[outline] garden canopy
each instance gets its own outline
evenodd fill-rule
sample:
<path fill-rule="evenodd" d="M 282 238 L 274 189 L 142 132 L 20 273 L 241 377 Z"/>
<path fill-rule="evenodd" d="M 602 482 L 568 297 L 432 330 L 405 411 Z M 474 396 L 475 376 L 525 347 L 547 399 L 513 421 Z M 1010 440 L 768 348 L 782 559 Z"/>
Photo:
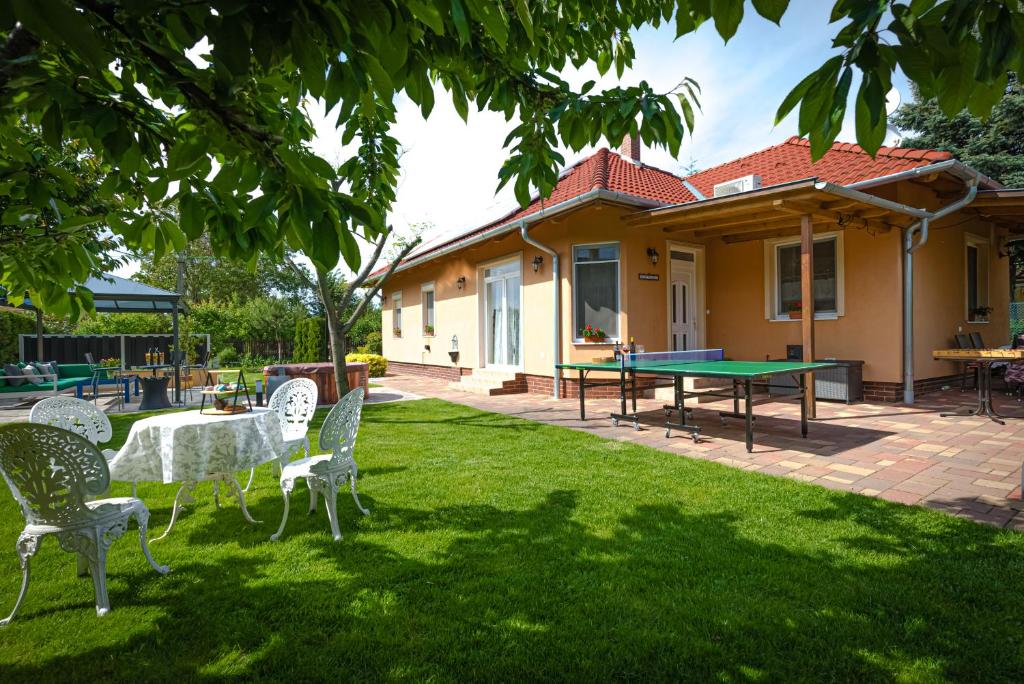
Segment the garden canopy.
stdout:
<path fill-rule="evenodd" d="M 83 286 L 92 292 L 96 313 L 163 313 L 168 314 L 185 310 L 182 294 L 173 292 L 109 274 L 105 274 L 101 277 L 90 277 Z M 27 309 L 35 309 L 30 298 L 25 298 L 23 307 Z"/>

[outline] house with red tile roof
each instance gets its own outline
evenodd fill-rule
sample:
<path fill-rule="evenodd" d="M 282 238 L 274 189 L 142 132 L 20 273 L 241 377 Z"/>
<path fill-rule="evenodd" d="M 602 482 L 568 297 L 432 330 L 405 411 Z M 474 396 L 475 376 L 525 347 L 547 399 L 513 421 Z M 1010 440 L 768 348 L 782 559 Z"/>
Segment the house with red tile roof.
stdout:
<path fill-rule="evenodd" d="M 648 351 L 721 348 L 734 359 L 785 358 L 787 354 L 854 361 L 866 400 L 913 401 L 913 396 L 960 380 L 962 367 L 932 358 L 931 350 L 951 347 L 956 333 L 979 333 L 992 347 L 1009 342 L 1009 270 L 1004 245 L 1023 234 L 1024 191 L 1007 190 L 942 151 L 883 147 L 873 158 L 856 145 L 836 142 L 817 163 L 812 161 L 808 141 L 796 138 L 683 178 L 643 163 L 639 142 L 627 138 L 619 150 L 602 148 L 563 171 L 552 195 L 456 236 L 424 245 L 404 260 L 383 288 L 384 350 L 392 369 L 444 378 L 458 388 L 481 393 L 537 392 L 572 398 L 578 394 L 578 377 L 562 377 L 558 364 L 612 357 L 615 345 L 632 342 Z M 600 339 L 582 334 L 588 325 L 605 333 Z M 813 301 L 803 301 L 803 292 L 813 292 Z"/>

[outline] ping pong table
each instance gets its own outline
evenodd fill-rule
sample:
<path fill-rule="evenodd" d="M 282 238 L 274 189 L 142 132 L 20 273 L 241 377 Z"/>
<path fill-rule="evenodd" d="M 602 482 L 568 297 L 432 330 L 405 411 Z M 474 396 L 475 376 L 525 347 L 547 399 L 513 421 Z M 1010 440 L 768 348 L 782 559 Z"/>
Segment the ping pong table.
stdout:
<path fill-rule="evenodd" d="M 786 361 L 742 361 L 726 360 L 722 348 L 671 352 L 623 353 L 618 361 L 579 362 L 559 364 L 558 369 L 578 371 L 581 420 L 585 420 L 585 394 L 587 388 L 615 386 L 619 388 L 621 411 L 610 415 L 613 425 L 623 422 L 632 423 L 635 430 L 639 430 L 640 423 L 636 405 L 639 377 L 653 377 L 654 381 L 643 389 L 673 387 L 674 403 L 664 406 L 666 438 L 675 430 L 689 433 L 694 442 L 698 442 L 701 428 L 686 419 L 692 410 L 685 405 L 686 399 L 708 396 L 731 399 L 734 411 L 719 411 L 720 420 L 730 417 L 745 419 L 746 451 L 753 450 L 753 407 L 760 404 L 779 401 L 799 401 L 801 408 L 801 434 L 806 438 L 808 425 L 805 398 L 807 387 L 807 376 L 817 370 L 831 368 L 835 364 Z M 686 377 L 723 379 L 731 382 L 731 392 L 685 390 L 684 381 Z M 798 392 L 792 393 L 792 386 L 772 384 L 771 377 L 784 375 L 798 377 Z M 591 372 L 615 373 L 619 377 L 614 380 L 606 378 L 587 379 Z M 754 390 L 768 390 L 769 397 L 754 399 Z M 772 388 L 788 390 L 786 395 L 769 395 Z M 627 412 L 627 401 L 632 398 L 632 413 Z M 658 378 L 668 378 L 670 382 L 658 382 Z M 678 414 L 678 420 L 672 420 L 673 414 Z M 740 412 L 740 400 L 745 406 Z"/>

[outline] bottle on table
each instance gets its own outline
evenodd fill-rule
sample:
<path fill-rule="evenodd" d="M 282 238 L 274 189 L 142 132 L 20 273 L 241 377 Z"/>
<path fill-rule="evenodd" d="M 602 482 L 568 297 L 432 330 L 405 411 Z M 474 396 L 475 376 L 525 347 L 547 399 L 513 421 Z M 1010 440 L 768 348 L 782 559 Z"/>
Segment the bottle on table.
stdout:
<path fill-rule="evenodd" d="M 629 341 L 629 353 L 634 354 L 636 353 L 636 347 L 635 340 L 633 336 L 630 336 Z"/>
<path fill-rule="evenodd" d="M 146 352 L 145 353 L 145 365 L 147 366 L 151 365 L 151 348 L 147 348 Z"/>
<path fill-rule="evenodd" d="M 165 352 L 161 350 L 160 352 L 159 350 L 159 365 L 164 365 L 165 363 Z"/>

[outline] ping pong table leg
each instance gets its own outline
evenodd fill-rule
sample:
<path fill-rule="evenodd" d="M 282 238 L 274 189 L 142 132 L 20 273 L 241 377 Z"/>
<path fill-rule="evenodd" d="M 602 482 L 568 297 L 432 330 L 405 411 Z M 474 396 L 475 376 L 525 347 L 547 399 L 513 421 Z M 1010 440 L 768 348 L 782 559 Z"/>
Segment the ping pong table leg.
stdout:
<path fill-rule="evenodd" d="M 579 388 L 580 410 L 580 417 L 581 421 L 586 421 L 585 412 L 585 379 L 586 371 L 580 367 L 579 372 Z"/>
<path fill-rule="evenodd" d="M 637 375 L 635 370 L 632 370 L 630 376 L 631 374 L 631 388 L 632 410 L 635 415 L 637 411 Z"/>
<path fill-rule="evenodd" d="M 746 446 L 748 453 L 752 452 L 753 448 L 752 403 L 752 382 L 749 378 L 744 381 L 745 401 L 745 424 Z"/>
<path fill-rule="evenodd" d="M 805 400 L 807 389 L 807 373 L 802 373 L 799 380 L 800 392 L 801 427 L 801 433 L 802 437 L 806 438 L 808 433 L 808 427 L 807 404 Z"/>
<path fill-rule="evenodd" d="M 738 390 L 739 388 L 738 381 L 736 378 L 732 378 L 733 402 L 733 412 L 738 415 L 739 413 L 739 394 Z"/>

